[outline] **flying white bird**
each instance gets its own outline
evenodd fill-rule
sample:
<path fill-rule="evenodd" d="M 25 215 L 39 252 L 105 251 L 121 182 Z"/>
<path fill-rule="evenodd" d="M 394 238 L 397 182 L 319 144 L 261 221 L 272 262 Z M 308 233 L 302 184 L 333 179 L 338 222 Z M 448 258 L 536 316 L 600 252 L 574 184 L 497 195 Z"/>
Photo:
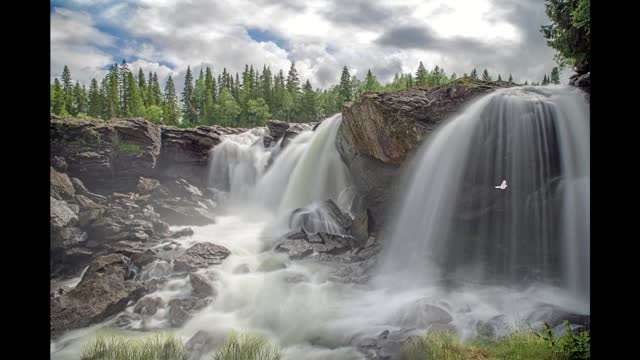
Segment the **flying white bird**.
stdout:
<path fill-rule="evenodd" d="M 495 186 L 495 188 L 503 190 L 507 188 L 507 184 L 506 180 L 503 180 L 501 184 L 499 186 Z"/>

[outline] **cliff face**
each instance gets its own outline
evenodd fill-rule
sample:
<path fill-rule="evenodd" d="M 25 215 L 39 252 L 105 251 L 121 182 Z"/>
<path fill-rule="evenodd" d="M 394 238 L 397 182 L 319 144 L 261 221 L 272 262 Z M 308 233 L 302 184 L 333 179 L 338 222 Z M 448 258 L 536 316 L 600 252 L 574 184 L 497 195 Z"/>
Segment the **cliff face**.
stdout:
<path fill-rule="evenodd" d="M 398 176 L 399 167 L 432 131 L 436 129 L 440 123 L 462 109 L 470 100 L 499 88 L 512 86 L 505 82 L 487 82 L 465 78 L 441 86 L 430 88 L 415 88 L 389 93 L 367 93 L 355 102 L 346 104 L 343 108 L 343 118 L 336 142 L 337 148 L 349 169 L 363 200 L 363 206 L 369 208 L 378 226 L 385 221 L 385 210 L 390 197 L 392 180 Z"/>
<path fill-rule="evenodd" d="M 163 179 L 174 179 L 183 178 L 202 186 L 205 182 L 209 150 L 222 141 L 222 135 L 240 133 L 246 129 L 226 128 L 216 126 L 185 129 L 168 126 L 158 126 L 143 119 L 125 119 L 106 122 L 100 121 L 94 122 L 52 116 L 50 122 L 51 158 L 64 159 L 69 174 L 82 180 L 88 187 L 97 192 L 116 191 L 130 191 L 135 189 L 140 176 Z"/>

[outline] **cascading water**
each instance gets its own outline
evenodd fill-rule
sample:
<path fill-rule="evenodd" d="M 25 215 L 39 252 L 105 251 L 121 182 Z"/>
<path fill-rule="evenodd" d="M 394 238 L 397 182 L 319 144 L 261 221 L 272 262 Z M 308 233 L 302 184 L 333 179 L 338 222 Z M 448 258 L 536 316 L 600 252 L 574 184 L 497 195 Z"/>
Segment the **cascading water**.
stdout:
<path fill-rule="evenodd" d="M 444 279 L 460 282 L 478 281 L 484 284 L 528 284 L 540 282 L 572 290 L 588 303 L 589 293 L 589 108 L 581 92 L 569 87 L 550 86 L 546 87 L 523 87 L 498 90 L 474 103 L 465 111 L 445 124 L 422 145 L 409 166 L 411 172 L 396 209 L 395 221 L 384 237 L 387 244 L 379 272 L 379 281 L 404 288 L 417 287 Z M 505 179 L 508 187 L 504 190 L 496 188 Z"/>

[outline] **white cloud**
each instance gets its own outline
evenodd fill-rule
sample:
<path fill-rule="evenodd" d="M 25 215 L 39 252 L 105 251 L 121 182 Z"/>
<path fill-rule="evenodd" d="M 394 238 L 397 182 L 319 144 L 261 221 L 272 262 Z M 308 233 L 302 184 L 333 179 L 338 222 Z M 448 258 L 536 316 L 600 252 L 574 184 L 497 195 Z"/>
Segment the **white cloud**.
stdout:
<path fill-rule="evenodd" d="M 266 63 L 275 72 L 282 68 L 286 73 L 291 59 L 295 61 L 303 81 L 310 79 L 314 87 L 324 87 L 338 81 L 342 66 L 347 65 L 352 73 L 362 77 L 370 67 L 382 82 L 390 80 L 396 72 L 414 72 L 420 60 L 429 68 L 439 65 L 449 73 L 455 72 L 459 75 L 476 67 L 480 70 L 486 68 L 497 76 L 498 70 L 505 78 L 511 72 L 516 80 L 540 81 L 544 72 L 549 73 L 553 65 L 553 50 L 547 47 L 539 32 L 540 26 L 548 21 L 544 14 L 544 3 L 536 0 L 507 1 L 503 0 L 422 0 L 376 1 L 356 0 L 345 4 L 339 0 L 299 1 L 267 0 L 239 0 L 234 2 L 193 0 L 188 3 L 175 0 L 140 0 L 107 4 L 103 0 L 99 6 L 86 6 L 92 10 L 91 16 L 74 14 L 74 21 L 85 27 L 79 32 L 59 20 L 54 24 L 53 18 L 63 16 L 58 12 L 52 13 L 52 45 L 56 36 L 59 53 L 52 53 L 52 66 L 68 59 L 59 59 L 71 45 L 83 43 L 93 49 L 87 66 L 107 61 L 105 48 L 113 44 L 113 39 L 92 27 L 91 17 L 114 26 L 128 37 L 118 55 L 139 58 L 147 63 L 170 64 L 174 73 L 177 89 L 181 89 L 187 64 L 196 67 L 209 63 L 217 74 L 223 66 L 233 73 L 242 71 L 246 62 L 260 68 Z M 425 29 L 425 34 L 414 34 L 417 42 L 408 46 L 389 46 L 379 40 L 403 33 L 395 31 L 409 26 Z M 287 41 L 286 49 L 279 48 L 273 41 L 253 41 L 246 32 L 252 28 L 266 31 Z M 169 74 L 166 66 L 163 74 Z"/>

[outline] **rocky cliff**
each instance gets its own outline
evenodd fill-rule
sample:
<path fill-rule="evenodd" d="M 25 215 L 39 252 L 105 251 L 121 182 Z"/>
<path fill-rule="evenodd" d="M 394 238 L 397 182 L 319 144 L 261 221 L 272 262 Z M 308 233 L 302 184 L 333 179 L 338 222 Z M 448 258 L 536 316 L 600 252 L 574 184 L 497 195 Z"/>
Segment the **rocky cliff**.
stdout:
<path fill-rule="evenodd" d="M 436 129 L 441 122 L 459 111 L 472 99 L 500 88 L 513 86 L 506 82 L 487 82 L 466 78 L 447 84 L 431 88 L 415 88 L 386 93 L 366 93 L 355 102 L 345 104 L 343 108 L 343 120 L 339 131 L 336 145 L 343 159 L 348 166 L 362 198 L 362 206 L 369 209 L 378 227 L 385 221 L 385 210 L 388 205 L 393 181 L 398 175 L 399 167 L 429 134 Z"/>

